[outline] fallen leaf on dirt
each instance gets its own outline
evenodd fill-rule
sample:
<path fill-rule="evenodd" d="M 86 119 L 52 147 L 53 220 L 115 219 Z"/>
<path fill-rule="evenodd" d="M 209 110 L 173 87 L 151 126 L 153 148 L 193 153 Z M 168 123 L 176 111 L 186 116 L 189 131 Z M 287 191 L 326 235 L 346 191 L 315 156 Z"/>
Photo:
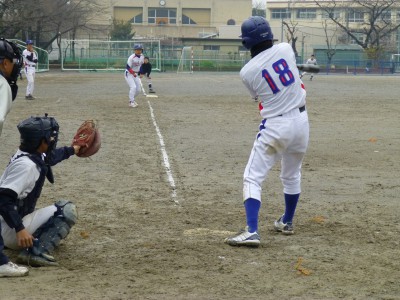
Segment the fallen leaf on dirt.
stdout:
<path fill-rule="evenodd" d="M 295 267 L 296 269 L 300 274 L 307 275 L 307 276 L 311 274 L 311 271 L 301 266 L 302 262 L 303 262 L 303 258 L 301 257 L 299 257 L 297 263 Z"/>
<path fill-rule="evenodd" d="M 85 239 L 89 238 L 89 233 L 85 231 L 81 231 L 80 236 L 81 234 L 81 237 Z"/>
<path fill-rule="evenodd" d="M 368 140 L 369 142 L 373 143 L 377 142 L 377 138 L 371 137 L 373 138 L 371 138 Z"/>
<path fill-rule="evenodd" d="M 325 218 L 322 216 L 316 216 L 311 219 L 313 222 L 318 223 L 320 224 L 325 222 Z"/>

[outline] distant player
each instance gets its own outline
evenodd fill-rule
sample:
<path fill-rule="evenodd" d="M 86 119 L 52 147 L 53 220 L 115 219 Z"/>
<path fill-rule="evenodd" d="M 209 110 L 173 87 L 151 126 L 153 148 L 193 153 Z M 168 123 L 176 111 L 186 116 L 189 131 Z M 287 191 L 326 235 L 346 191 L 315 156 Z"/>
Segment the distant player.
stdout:
<path fill-rule="evenodd" d="M 127 61 L 126 69 L 124 73 L 125 73 L 125 79 L 129 87 L 129 107 L 137 107 L 138 105 L 136 101 L 135 102 L 135 97 L 138 96 L 141 90 L 141 83 L 139 75 L 140 75 L 140 69 L 144 61 L 144 57 L 142 53 L 144 47 L 140 44 L 134 44 L 134 54 L 130 55 Z"/>
<path fill-rule="evenodd" d="M 144 57 L 144 62 L 141 67 L 140 72 L 141 75 L 144 75 L 147 81 L 148 86 L 149 90 L 149 93 L 155 93 L 155 92 L 152 86 L 152 83 L 150 75 L 152 71 L 152 65 L 149 60 L 149 57 L 145 56 L 147 57 Z"/>
<path fill-rule="evenodd" d="M 274 226 L 275 230 L 284 234 L 289 235 L 294 233 L 293 218 L 301 190 L 301 165 L 308 145 L 309 135 L 308 115 L 305 107 L 306 99 L 306 92 L 299 75 L 294 52 L 289 44 L 285 43 L 273 45 L 273 36 L 269 23 L 262 17 L 256 16 L 248 19 L 241 25 L 242 43 L 245 48 L 250 49 L 251 59 L 240 71 L 241 79 L 253 98 L 258 97 L 260 114 L 263 119 L 259 127 L 248 162 L 245 169 L 243 179 L 243 197 L 246 216 L 246 229 L 236 235 L 225 240 L 227 244 L 234 246 L 248 246 L 257 247 L 260 243 L 260 237 L 258 233 L 258 219 L 262 194 L 262 186 L 269 172 L 276 162 L 281 161 L 281 171 L 280 176 L 283 186 L 285 205 L 285 213 L 275 221 Z"/>
<path fill-rule="evenodd" d="M 317 65 L 317 61 L 313 53 L 308 60 L 307 59 L 306 64 L 310 64 Z M 312 74 L 311 72 L 310 80 L 311 82 L 314 76 L 313 72 Z M 300 77 L 301 79 L 306 73 L 307 75 L 307 72 L 303 72 Z"/>
<path fill-rule="evenodd" d="M 27 48 L 23 51 L 24 63 L 25 68 L 24 68 L 26 76 L 28 82 L 26 90 L 26 94 L 25 99 L 28 100 L 34 100 L 33 94 L 35 86 L 34 86 L 36 67 L 37 62 L 38 64 L 38 58 L 36 54 L 33 49 L 33 41 L 31 40 L 27 40 L 26 43 Z"/>

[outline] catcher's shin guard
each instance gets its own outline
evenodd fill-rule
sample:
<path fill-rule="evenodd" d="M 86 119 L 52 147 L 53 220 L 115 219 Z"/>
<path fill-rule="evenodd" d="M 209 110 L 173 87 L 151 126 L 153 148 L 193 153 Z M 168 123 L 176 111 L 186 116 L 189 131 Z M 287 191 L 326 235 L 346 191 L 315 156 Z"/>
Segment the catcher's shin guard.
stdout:
<path fill-rule="evenodd" d="M 54 204 L 57 208 L 57 210 L 51 218 L 34 232 L 33 235 L 36 239 L 33 247 L 27 250 L 23 250 L 18 257 L 20 263 L 21 262 L 33 266 L 52 266 L 57 265 L 54 258 L 50 254 L 69 233 L 72 226 L 76 223 L 77 217 L 76 207 L 73 203 L 66 200 L 60 200 Z"/>

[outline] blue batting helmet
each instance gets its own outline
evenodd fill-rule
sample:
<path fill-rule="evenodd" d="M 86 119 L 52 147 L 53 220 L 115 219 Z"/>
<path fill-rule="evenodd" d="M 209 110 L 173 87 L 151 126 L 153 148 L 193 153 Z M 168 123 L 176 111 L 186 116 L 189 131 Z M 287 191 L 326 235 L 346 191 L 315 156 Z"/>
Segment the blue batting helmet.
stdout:
<path fill-rule="evenodd" d="M 143 50 L 143 46 L 140 44 L 135 44 L 133 48 L 135 49 L 133 50 L 140 50 L 138 49 Z"/>
<path fill-rule="evenodd" d="M 26 41 L 26 45 L 33 44 L 33 41 L 29 39 Z"/>
<path fill-rule="evenodd" d="M 262 17 L 258 16 L 254 16 L 249 18 L 242 23 L 241 28 L 242 35 L 240 36 L 242 39 L 242 43 L 245 48 L 250 49 L 261 42 L 269 40 L 273 40 L 273 36 L 270 25 L 266 19 Z"/>

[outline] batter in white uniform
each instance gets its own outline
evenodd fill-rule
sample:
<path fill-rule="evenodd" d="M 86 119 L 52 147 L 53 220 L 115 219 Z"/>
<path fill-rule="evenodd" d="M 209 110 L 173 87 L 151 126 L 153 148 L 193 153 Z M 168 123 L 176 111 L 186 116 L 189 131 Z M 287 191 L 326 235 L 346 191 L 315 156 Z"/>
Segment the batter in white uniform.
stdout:
<path fill-rule="evenodd" d="M 138 96 L 141 90 L 140 73 L 140 69 L 144 61 L 144 56 L 142 53 L 144 47 L 140 44 L 136 44 L 134 47 L 134 53 L 128 58 L 125 72 L 124 73 L 126 81 L 129 87 L 129 107 L 137 107 L 138 105 L 136 101 L 135 102 L 135 97 Z"/>
<path fill-rule="evenodd" d="M 284 42 L 273 46 L 273 35 L 268 22 L 262 17 L 256 16 L 248 19 L 242 24 L 241 31 L 242 44 L 250 50 L 252 58 L 242 69 L 240 73 L 243 82 L 253 98 L 258 98 L 260 114 L 263 119 L 260 125 L 243 177 L 243 197 L 246 214 L 247 228 L 234 237 L 227 238 L 225 242 L 233 246 L 259 246 L 260 242 L 258 231 L 258 217 L 261 204 L 262 192 L 262 185 L 271 169 L 277 161 L 281 161 L 281 171 L 280 176 L 283 187 L 285 206 L 284 214 L 273 223 L 276 231 L 289 235 L 294 233 L 293 224 L 293 219 L 301 190 L 301 169 L 302 161 L 307 149 L 309 138 L 309 125 L 306 107 L 306 93 L 297 68 L 295 55 L 290 45 Z"/>
<path fill-rule="evenodd" d="M 26 43 L 27 47 L 23 52 L 24 62 L 25 68 L 24 68 L 26 76 L 28 82 L 26 90 L 26 94 L 25 98 L 28 100 L 32 100 L 36 99 L 33 96 L 34 86 L 36 67 L 38 60 L 37 56 L 33 49 L 33 41 L 31 40 L 27 40 Z"/>

